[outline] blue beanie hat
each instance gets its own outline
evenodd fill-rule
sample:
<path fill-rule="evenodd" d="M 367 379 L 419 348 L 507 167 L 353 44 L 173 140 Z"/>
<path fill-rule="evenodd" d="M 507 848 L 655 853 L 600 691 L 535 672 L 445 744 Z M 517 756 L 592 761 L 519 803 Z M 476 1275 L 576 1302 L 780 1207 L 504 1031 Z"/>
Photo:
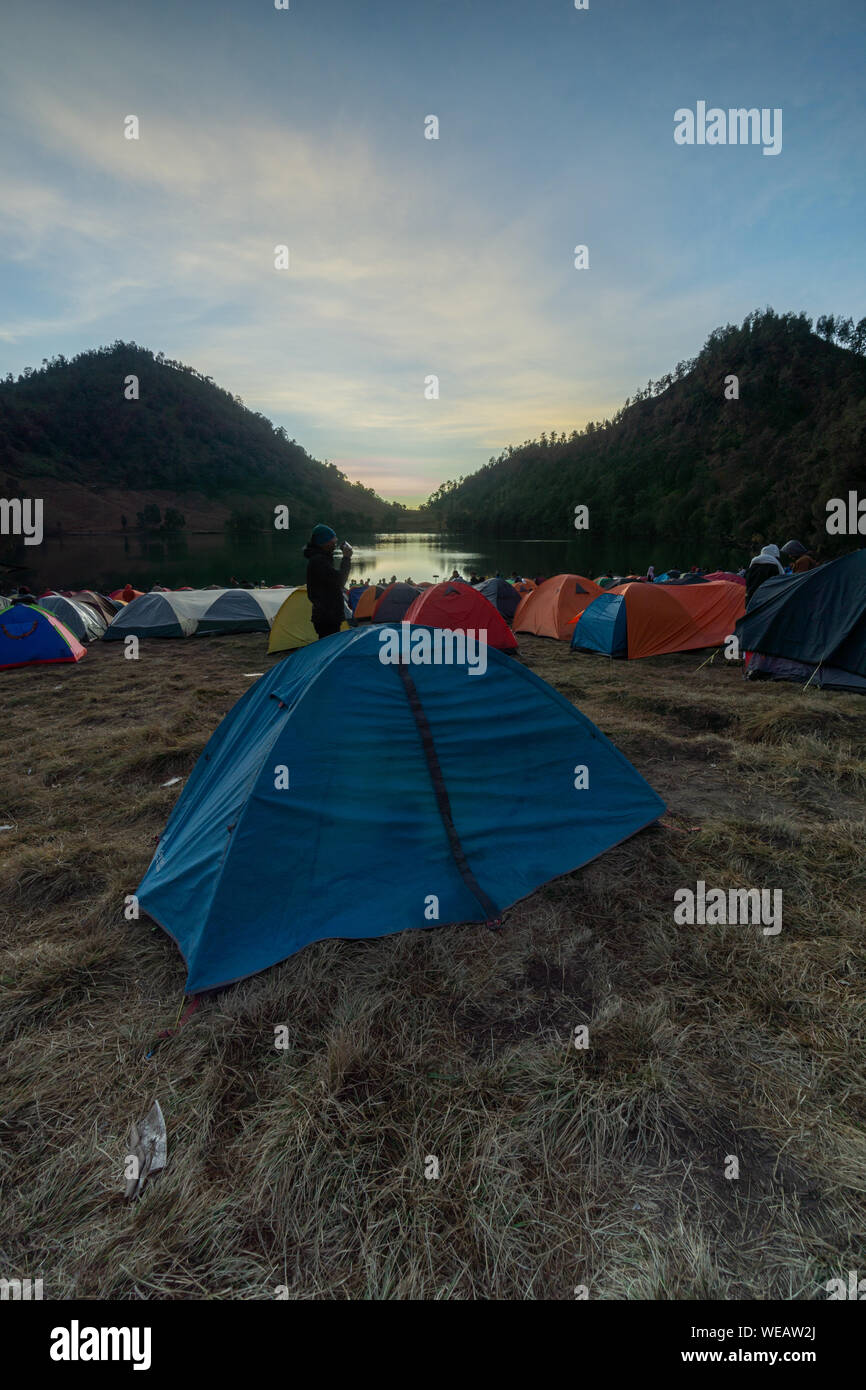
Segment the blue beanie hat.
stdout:
<path fill-rule="evenodd" d="M 321 546 L 336 538 L 336 532 L 330 527 L 321 523 L 314 526 L 311 536 L 311 542 L 315 545 Z"/>

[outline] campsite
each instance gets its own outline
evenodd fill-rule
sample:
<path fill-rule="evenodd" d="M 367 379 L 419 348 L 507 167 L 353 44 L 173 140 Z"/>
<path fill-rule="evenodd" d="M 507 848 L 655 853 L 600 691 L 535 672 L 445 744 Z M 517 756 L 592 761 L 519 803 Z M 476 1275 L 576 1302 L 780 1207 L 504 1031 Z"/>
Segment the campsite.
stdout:
<path fill-rule="evenodd" d="M 168 1377 L 246 1378 L 273 1363 L 286 1379 L 295 1303 L 365 1318 L 370 1304 L 570 1304 L 582 1355 L 632 1379 L 693 1363 L 810 1364 L 824 1382 L 855 1364 L 857 1321 L 822 1305 L 866 1296 L 866 261 L 863 256 L 863 0 L 504 4 L 153 3 L 119 14 L 105 0 L 6 6 L 0 50 L 0 712 L 0 1301 L 30 1305 L 14 1322 L 23 1375 L 86 1360 Z"/>
<path fill-rule="evenodd" d="M 51 1268 L 58 1298 L 269 1298 L 279 1284 L 301 1298 L 565 1298 L 583 1281 L 601 1298 L 803 1298 L 829 1267 L 855 1262 L 861 1225 L 862 1053 L 848 1044 L 862 1025 L 862 812 L 866 765 L 862 696 L 743 681 L 741 668 L 692 653 L 629 662 L 576 656 L 566 642 L 522 635 L 519 659 L 605 733 L 667 805 L 659 822 L 512 908 L 500 930 L 470 923 L 358 941 L 318 940 L 274 967 L 202 999 L 179 1029 L 186 969 L 174 942 L 152 922 L 123 915 L 180 792 L 219 721 L 269 668 L 263 633 L 196 637 L 189 641 L 144 641 L 139 661 L 124 660 L 121 643 L 93 642 L 83 662 L 2 673 L 3 705 L 18 733 L 0 780 L 4 925 L 5 1139 L 19 1177 L 4 1206 L 4 1237 L 37 1268 Z M 675 927 L 673 893 L 698 882 L 779 884 L 785 891 L 784 929 L 775 941 L 748 927 Z M 169 1131 L 170 1162 L 136 1207 L 124 1206 L 119 1180 L 127 1127 L 158 1094 Z M 737 1185 L 723 1178 L 725 1154 L 739 1153 L 748 1176 Z M 436 1152 L 445 1181 L 424 1182 L 424 1155 Z M 375 783 L 355 810 L 360 824 L 376 807 Z M 277 861 L 291 892 L 292 844 Z M 580 1025 L 590 1026 L 593 1048 L 573 1046 Z M 399 886 L 402 865 L 390 857 L 382 871 Z"/>

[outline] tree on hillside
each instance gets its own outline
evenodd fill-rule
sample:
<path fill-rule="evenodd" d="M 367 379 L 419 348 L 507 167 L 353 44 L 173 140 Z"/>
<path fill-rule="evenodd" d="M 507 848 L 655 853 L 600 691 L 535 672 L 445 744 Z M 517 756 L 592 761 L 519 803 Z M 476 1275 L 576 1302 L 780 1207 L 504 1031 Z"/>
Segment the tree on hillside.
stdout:
<path fill-rule="evenodd" d="M 161 514 L 159 506 L 149 502 L 142 511 L 137 512 L 137 527 L 142 530 L 157 529 L 161 523 Z"/>

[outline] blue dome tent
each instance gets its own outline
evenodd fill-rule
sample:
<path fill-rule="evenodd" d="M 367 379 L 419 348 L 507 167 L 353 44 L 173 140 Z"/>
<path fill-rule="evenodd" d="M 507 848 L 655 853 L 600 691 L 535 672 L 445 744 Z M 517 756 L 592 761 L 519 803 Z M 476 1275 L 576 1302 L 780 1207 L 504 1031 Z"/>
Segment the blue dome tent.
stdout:
<path fill-rule="evenodd" d="M 211 737 L 173 811 L 137 895 L 142 908 L 174 937 L 188 965 L 188 992 L 222 986 L 276 964 L 313 941 L 329 938 L 368 938 L 440 924 L 498 921 L 504 910 L 552 878 L 575 870 L 657 819 L 666 809 L 658 796 L 604 735 L 567 700 L 524 666 L 493 649 L 485 649 L 486 669 L 459 664 L 382 663 L 383 643 L 433 643 L 433 629 L 365 626 L 320 640 L 279 663 L 247 691 Z M 352 718 L 346 719 L 347 692 L 351 692 Z"/>
<path fill-rule="evenodd" d="M 86 649 L 55 615 L 39 606 L 21 601 L 15 601 L 0 609 L 0 669 L 41 664 L 76 663 L 84 657 Z"/>
<path fill-rule="evenodd" d="M 604 593 L 598 597 L 584 610 L 575 626 L 571 644 L 572 648 L 601 653 L 610 656 L 627 657 L 628 640 L 627 613 L 625 597 L 622 593 Z"/>

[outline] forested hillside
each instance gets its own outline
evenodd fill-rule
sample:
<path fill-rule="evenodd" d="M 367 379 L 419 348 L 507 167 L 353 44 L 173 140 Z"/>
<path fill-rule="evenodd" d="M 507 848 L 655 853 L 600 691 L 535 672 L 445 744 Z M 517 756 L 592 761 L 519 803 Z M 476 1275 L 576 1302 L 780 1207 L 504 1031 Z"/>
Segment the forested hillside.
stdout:
<path fill-rule="evenodd" d="M 0 491 L 6 497 L 37 495 L 45 499 L 47 529 L 117 529 L 124 515 L 132 528 L 140 512 L 180 513 L 187 527 L 218 528 L 233 519 L 239 525 L 270 524 L 273 504 L 288 504 L 293 528 L 327 517 L 340 527 L 385 527 L 397 524 L 403 509 L 382 499 L 371 489 L 350 481 L 333 465 L 316 461 L 287 432 L 193 369 L 134 344 L 119 342 L 67 359 L 61 356 L 0 383 Z"/>
<path fill-rule="evenodd" d="M 550 434 L 506 450 L 476 474 L 440 487 L 422 513 L 424 524 L 442 530 L 482 530 L 501 536 L 566 536 L 572 530 L 575 505 L 587 505 L 592 534 L 599 538 L 674 541 L 683 536 L 748 548 L 755 538 L 785 540 L 794 536 L 828 554 L 851 546 L 851 541 L 826 535 L 826 501 L 857 488 L 866 495 L 866 322 L 821 317 L 814 329 L 804 314 L 777 315 L 770 309 L 750 314 L 742 325 L 714 330 L 699 355 L 642 389 L 610 420 L 589 423 L 581 434 Z M 728 377 L 737 377 L 738 399 L 728 399 L 734 388 Z"/>

